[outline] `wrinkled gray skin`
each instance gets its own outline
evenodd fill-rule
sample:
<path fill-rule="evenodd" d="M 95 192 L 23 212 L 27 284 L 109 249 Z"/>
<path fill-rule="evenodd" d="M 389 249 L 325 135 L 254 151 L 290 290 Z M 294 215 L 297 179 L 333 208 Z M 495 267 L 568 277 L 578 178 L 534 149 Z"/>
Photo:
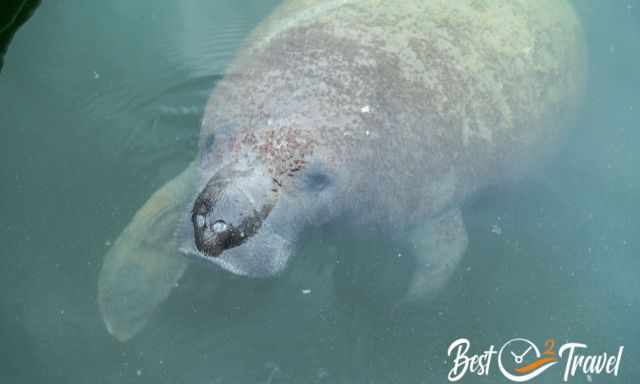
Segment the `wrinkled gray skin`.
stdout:
<path fill-rule="evenodd" d="M 211 96 L 203 121 L 199 155 L 189 168 L 151 197 L 107 254 L 99 282 L 99 304 L 109 331 L 122 341 L 136 334 L 179 279 L 189 259 L 198 259 L 236 274 L 252 277 L 270 277 L 281 273 L 296 250 L 296 242 L 302 230 L 340 220 L 340 224 L 370 231 L 385 241 L 412 245 L 415 267 L 407 295 L 412 300 L 429 296 L 444 284 L 468 244 L 459 208 L 471 195 L 490 185 L 516 179 L 544 161 L 561 144 L 581 96 L 584 71 L 583 45 L 580 24 L 565 1 L 407 1 L 402 2 L 293 0 L 285 3 L 255 31 Z"/>

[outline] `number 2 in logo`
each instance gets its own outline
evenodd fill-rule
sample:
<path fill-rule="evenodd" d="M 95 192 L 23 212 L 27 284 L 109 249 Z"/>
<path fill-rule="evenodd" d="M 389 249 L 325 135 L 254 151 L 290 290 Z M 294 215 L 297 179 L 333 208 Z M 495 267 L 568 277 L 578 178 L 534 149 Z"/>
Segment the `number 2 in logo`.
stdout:
<path fill-rule="evenodd" d="M 550 338 L 544 341 L 544 349 L 543 354 L 548 355 L 555 356 L 555 352 L 554 350 L 556 342 L 554 338 Z"/>

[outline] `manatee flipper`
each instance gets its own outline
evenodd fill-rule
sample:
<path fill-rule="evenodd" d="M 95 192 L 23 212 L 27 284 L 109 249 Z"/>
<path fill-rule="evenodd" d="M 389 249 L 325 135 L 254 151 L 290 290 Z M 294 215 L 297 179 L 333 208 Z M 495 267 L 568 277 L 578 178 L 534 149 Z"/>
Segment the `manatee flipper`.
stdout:
<path fill-rule="evenodd" d="M 410 302 L 422 299 L 429 299 L 443 287 L 452 274 L 467 248 L 468 239 L 461 213 L 459 209 L 454 209 L 450 211 L 417 229 L 410 236 L 410 245 L 415 256 L 415 265 L 413 275 L 409 285 L 406 300 Z"/>
<path fill-rule="evenodd" d="M 105 324 L 109 332 L 120 341 L 126 341 L 142 329 L 158 305 L 168 297 L 169 293 L 185 271 L 188 261 L 184 256 L 178 254 L 178 240 L 176 233 L 180 221 L 184 219 L 190 200 L 193 196 L 194 186 L 197 176 L 197 166 L 192 164 L 184 171 L 153 194 L 123 231 L 105 256 L 98 283 L 98 303 Z"/>

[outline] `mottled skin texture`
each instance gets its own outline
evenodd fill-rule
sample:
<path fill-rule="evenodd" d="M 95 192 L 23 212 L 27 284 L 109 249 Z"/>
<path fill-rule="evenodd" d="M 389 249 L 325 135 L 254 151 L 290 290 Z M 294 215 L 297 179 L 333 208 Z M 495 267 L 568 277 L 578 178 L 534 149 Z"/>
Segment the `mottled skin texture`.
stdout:
<path fill-rule="evenodd" d="M 585 69 L 581 26 L 569 4 L 559 0 L 475 0 L 461 1 L 293 0 L 286 2 L 255 31 L 212 94 L 204 116 L 198 157 L 188 169 L 150 198 L 107 254 L 100 278 L 98 300 L 109 331 L 123 341 L 141 329 L 157 305 L 164 300 L 184 269 L 184 253 L 239 275 L 262 277 L 280 274 L 294 250 L 300 233 L 306 228 L 335 221 L 357 230 L 374 231 L 381 240 L 407 250 L 415 258 L 407 297 L 426 298 L 444 284 L 467 247 L 467 236 L 460 212 L 461 203 L 486 186 L 519 178 L 548 159 L 563 141 L 581 98 Z M 241 229 L 234 232 L 233 248 L 221 247 L 212 228 L 220 220 L 237 230 L 245 222 L 261 224 L 246 239 Z M 178 235 L 165 242 L 157 240 L 172 231 Z"/>
<path fill-rule="evenodd" d="M 584 75 L 584 56 L 580 25 L 568 5 L 562 1 L 403 1 L 401 5 L 384 1 L 288 1 L 255 32 L 249 46 L 228 70 L 231 75 L 218 86 L 211 97 L 203 125 L 203 154 L 216 156 L 206 167 L 249 150 L 256 150 L 286 190 L 292 170 L 317 155 L 332 170 L 347 169 L 335 203 L 359 215 L 372 215 L 367 222 L 415 225 L 460 202 L 482 187 L 520 176 L 542 160 L 560 144 L 579 99 Z M 205 148 L 211 134 L 221 139 L 214 150 Z"/>

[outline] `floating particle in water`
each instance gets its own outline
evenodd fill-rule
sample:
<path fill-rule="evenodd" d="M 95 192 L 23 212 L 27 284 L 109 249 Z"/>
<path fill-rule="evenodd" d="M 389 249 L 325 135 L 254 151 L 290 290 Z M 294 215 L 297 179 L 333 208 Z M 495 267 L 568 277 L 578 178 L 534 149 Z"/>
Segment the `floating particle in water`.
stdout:
<path fill-rule="evenodd" d="M 502 233 L 502 229 L 499 225 L 495 224 L 492 226 L 491 232 L 497 235 L 501 235 Z"/>
<path fill-rule="evenodd" d="M 270 370 L 270 372 L 267 378 L 263 383 L 266 384 L 272 384 L 275 376 L 280 372 L 280 368 L 279 367 L 276 363 L 272 362 L 268 362 L 264 364 L 264 367 L 269 370 Z"/>
<path fill-rule="evenodd" d="M 371 109 L 369 105 L 368 105 L 361 107 L 361 112 L 364 113 L 370 113 Z"/>
<path fill-rule="evenodd" d="M 138 369 L 136 372 L 137 377 L 138 376 L 141 376 L 142 374 L 142 369 Z"/>
<path fill-rule="evenodd" d="M 317 378 L 320 380 L 322 380 L 329 376 L 329 371 L 325 368 L 319 368 L 317 372 Z"/>
<path fill-rule="evenodd" d="M 100 78 L 100 74 L 96 71 L 94 69 L 93 74 L 93 78 L 97 80 L 98 79 Z"/>
<path fill-rule="evenodd" d="M 309 289 L 304 289 L 301 291 L 303 295 L 307 295 L 311 293 L 311 290 Z"/>

